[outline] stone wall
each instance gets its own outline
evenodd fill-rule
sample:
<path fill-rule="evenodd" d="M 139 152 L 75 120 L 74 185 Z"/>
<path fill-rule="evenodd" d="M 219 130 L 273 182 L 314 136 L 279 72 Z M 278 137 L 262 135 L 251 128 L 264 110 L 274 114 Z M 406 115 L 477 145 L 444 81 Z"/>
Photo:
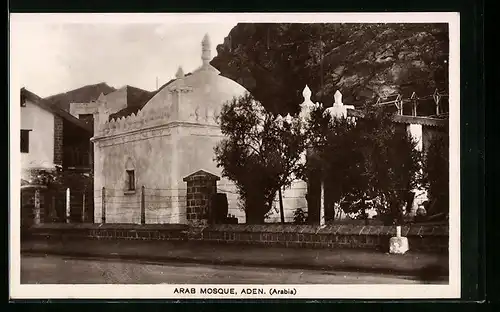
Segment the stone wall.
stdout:
<path fill-rule="evenodd" d="M 104 224 L 43 224 L 29 228 L 28 237 L 62 239 L 81 238 L 104 239 L 176 240 L 188 240 L 202 243 L 225 244 L 248 244 L 297 248 L 363 248 L 388 250 L 389 238 L 396 234 L 396 227 L 383 226 L 333 225 L 322 228 L 315 226 L 305 225 L 213 225 L 205 227 L 169 224 L 160 225 Z M 419 251 L 448 252 L 448 226 L 440 225 L 412 225 L 402 227 L 402 235 L 408 237 L 410 245 L 410 250 Z"/>
<path fill-rule="evenodd" d="M 116 135 L 112 135 L 96 140 L 94 145 L 95 183 L 95 190 L 101 190 L 103 186 L 110 191 L 106 198 L 109 202 L 106 206 L 106 221 L 112 223 L 139 223 L 139 206 L 138 193 L 128 192 L 127 170 L 132 168 L 135 172 L 135 182 L 137 190 L 144 185 L 148 192 L 146 196 L 146 223 L 187 223 L 186 194 L 187 188 L 183 178 L 201 169 L 220 176 L 220 171 L 213 160 L 213 148 L 220 139 L 220 131 L 217 127 L 197 125 L 169 123 L 158 127 L 154 127 L 131 133 Z M 96 207 L 102 207 L 102 200 L 99 193 L 94 200 Z M 101 210 L 96 208 L 95 220 L 100 223 L 101 215 Z M 125 167 L 130 162 L 130 168 Z M 153 201 L 157 203 L 149 205 Z M 125 119 L 118 122 L 125 122 Z"/>
<path fill-rule="evenodd" d="M 364 248 L 388 250 L 389 238 L 396 235 L 396 228 L 391 226 L 330 225 L 323 228 L 310 225 L 219 225 L 217 226 L 209 226 L 200 231 L 198 236 L 192 238 L 200 241 L 235 244 L 261 244 L 275 246 L 315 248 Z M 443 252 L 448 250 L 448 227 L 440 225 L 414 225 L 402 227 L 402 235 L 408 237 L 410 244 L 410 249 L 414 250 Z"/>
<path fill-rule="evenodd" d="M 31 227 L 30 231 L 25 231 L 25 239 L 39 238 L 50 239 L 80 239 L 84 238 L 97 239 L 128 239 L 151 240 L 187 240 L 186 232 L 187 226 L 175 224 L 163 225 L 154 224 L 146 225 L 122 224 L 89 224 L 84 223 L 80 224 L 43 224 Z"/>

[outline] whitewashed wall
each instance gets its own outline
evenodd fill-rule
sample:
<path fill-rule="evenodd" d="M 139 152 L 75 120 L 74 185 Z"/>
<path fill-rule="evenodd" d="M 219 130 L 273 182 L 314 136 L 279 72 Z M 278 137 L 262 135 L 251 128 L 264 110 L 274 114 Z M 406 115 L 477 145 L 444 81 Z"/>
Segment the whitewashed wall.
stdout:
<path fill-rule="evenodd" d="M 29 153 L 21 153 L 21 167 L 23 170 L 23 177 L 27 177 L 26 171 L 33 168 L 52 168 L 54 165 L 54 115 L 50 112 L 28 101 L 26 102 L 26 107 L 21 107 L 21 129 L 32 130 L 29 134 Z"/>

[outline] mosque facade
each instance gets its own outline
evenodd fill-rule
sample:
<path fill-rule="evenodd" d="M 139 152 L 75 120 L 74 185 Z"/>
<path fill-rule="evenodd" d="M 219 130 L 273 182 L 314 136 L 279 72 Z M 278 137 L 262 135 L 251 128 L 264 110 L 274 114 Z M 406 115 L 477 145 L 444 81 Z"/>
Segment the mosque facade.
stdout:
<path fill-rule="evenodd" d="M 205 36 L 202 42 L 201 66 L 186 76 L 180 67 L 176 75 L 176 79 L 156 93 L 137 113 L 117 118 L 110 118 L 111 111 L 106 107 L 113 107 L 113 102 L 98 106 L 98 110 L 94 115 L 94 184 L 95 222 L 100 223 L 104 218 L 106 223 L 187 223 L 187 186 L 184 178 L 201 170 L 219 177 L 221 173 L 214 160 L 214 147 L 223 136 L 217 122 L 224 103 L 244 94 L 246 89 L 234 81 L 220 75 L 217 69 L 210 65 L 211 51 L 209 36 Z M 219 183 L 227 186 L 231 183 L 222 179 Z M 147 206 L 140 210 L 141 205 Z"/>

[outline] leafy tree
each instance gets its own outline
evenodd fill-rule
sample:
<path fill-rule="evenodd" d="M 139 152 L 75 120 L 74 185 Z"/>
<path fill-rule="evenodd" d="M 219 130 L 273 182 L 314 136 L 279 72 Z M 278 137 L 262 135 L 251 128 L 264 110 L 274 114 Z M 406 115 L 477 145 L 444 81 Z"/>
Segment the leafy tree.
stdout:
<path fill-rule="evenodd" d="M 428 192 L 431 203 L 434 211 L 428 211 L 428 213 L 448 213 L 449 208 L 449 144 L 447 136 L 441 137 L 440 136 L 432 139 L 424 159 L 423 177 L 422 181 Z"/>
<path fill-rule="evenodd" d="M 395 217 L 399 215 L 399 209 L 405 200 L 406 192 L 416 187 L 420 168 L 420 154 L 416 148 L 416 143 L 403 127 L 399 127 L 392 119 L 392 115 L 378 109 L 367 109 L 364 117 L 353 123 L 346 118 L 331 118 L 321 107 L 311 113 L 311 121 L 308 128 L 308 135 L 318 138 L 313 143 L 314 157 L 309 158 L 305 171 L 320 170 L 325 183 L 332 191 L 331 200 L 339 203 L 346 213 L 354 213 L 363 212 L 366 202 L 371 202 L 381 214 L 388 214 Z"/>
<path fill-rule="evenodd" d="M 387 93 L 400 93 L 407 99 L 414 91 L 419 97 L 431 94 L 437 89 L 446 91 L 448 84 L 448 24 L 394 23 L 373 24 L 365 23 L 313 23 L 309 24 L 289 23 L 240 23 L 234 27 L 225 39 L 224 43 L 217 47 L 218 54 L 211 63 L 220 70 L 221 74 L 238 82 L 248 89 L 268 110 L 284 114 L 297 112 L 303 87 L 307 84 L 316 92 L 313 97 L 314 102 L 330 103 L 336 90 L 342 90 L 345 103 L 361 106 L 365 103 L 373 103 L 378 97 Z M 433 102 L 430 98 L 427 103 L 419 103 L 420 114 L 433 114 Z"/>
<path fill-rule="evenodd" d="M 305 141 L 301 132 L 301 123 L 297 118 L 277 116 L 266 110 L 261 103 L 255 100 L 249 93 L 225 104 L 221 112 L 220 121 L 221 131 L 226 137 L 215 148 L 215 159 L 218 166 L 223 168 L 222 175 L 235 182 L 238 192 L 244 203 L 247 223 L 263 223 L 265 215 L 270 211 L 274 199 L 279 188 L 289 186 L 293 180 L 298 169 Z"/>

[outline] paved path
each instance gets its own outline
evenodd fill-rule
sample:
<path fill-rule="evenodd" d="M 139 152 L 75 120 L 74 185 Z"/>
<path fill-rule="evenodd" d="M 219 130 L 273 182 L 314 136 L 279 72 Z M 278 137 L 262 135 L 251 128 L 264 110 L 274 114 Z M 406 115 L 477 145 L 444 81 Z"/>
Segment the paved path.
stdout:
<path fill-rule="evenodd" d="M 388 276 L 372 274 L 353 273 L 310 270 L 284 269 L 255 267 L 189 264 L 168 263 L 164 264 L 100 259 L 79 259 L 60 256 L 42 256 L 22 255 L 21 260 L 21 283 L 26 284 L 38 283 L 43 284 L 103 284 L 108 283 L 131 284 L 159 284 L 163 283 L 182 284 L 190 283 L 207 284 L 322 284 L 419 284 L 418 280 L 395 276 Z"/>
<path fill-rule="evenodd" d="M 317 249 L 270 247 L 243 245 L 216 245 L 199 243 L 138 240 L 37 240 L 23 242 L 20 249 L 24 253 L 32 253 L 70 256 L 82 258 L 89 257 L 109 258 L 170 263 L 192 263 L 209 265 L 279 267 L 279 268 L 321 270 L 377 274 L 386 274 L 390 276 L 418 276 L 422 279 L 431 280 L 448 275 L 448 256 L 441 254 L 418 253 L 410 252 L 404 255 L 391 255 L 380 251 L 351 249 Z"/>

